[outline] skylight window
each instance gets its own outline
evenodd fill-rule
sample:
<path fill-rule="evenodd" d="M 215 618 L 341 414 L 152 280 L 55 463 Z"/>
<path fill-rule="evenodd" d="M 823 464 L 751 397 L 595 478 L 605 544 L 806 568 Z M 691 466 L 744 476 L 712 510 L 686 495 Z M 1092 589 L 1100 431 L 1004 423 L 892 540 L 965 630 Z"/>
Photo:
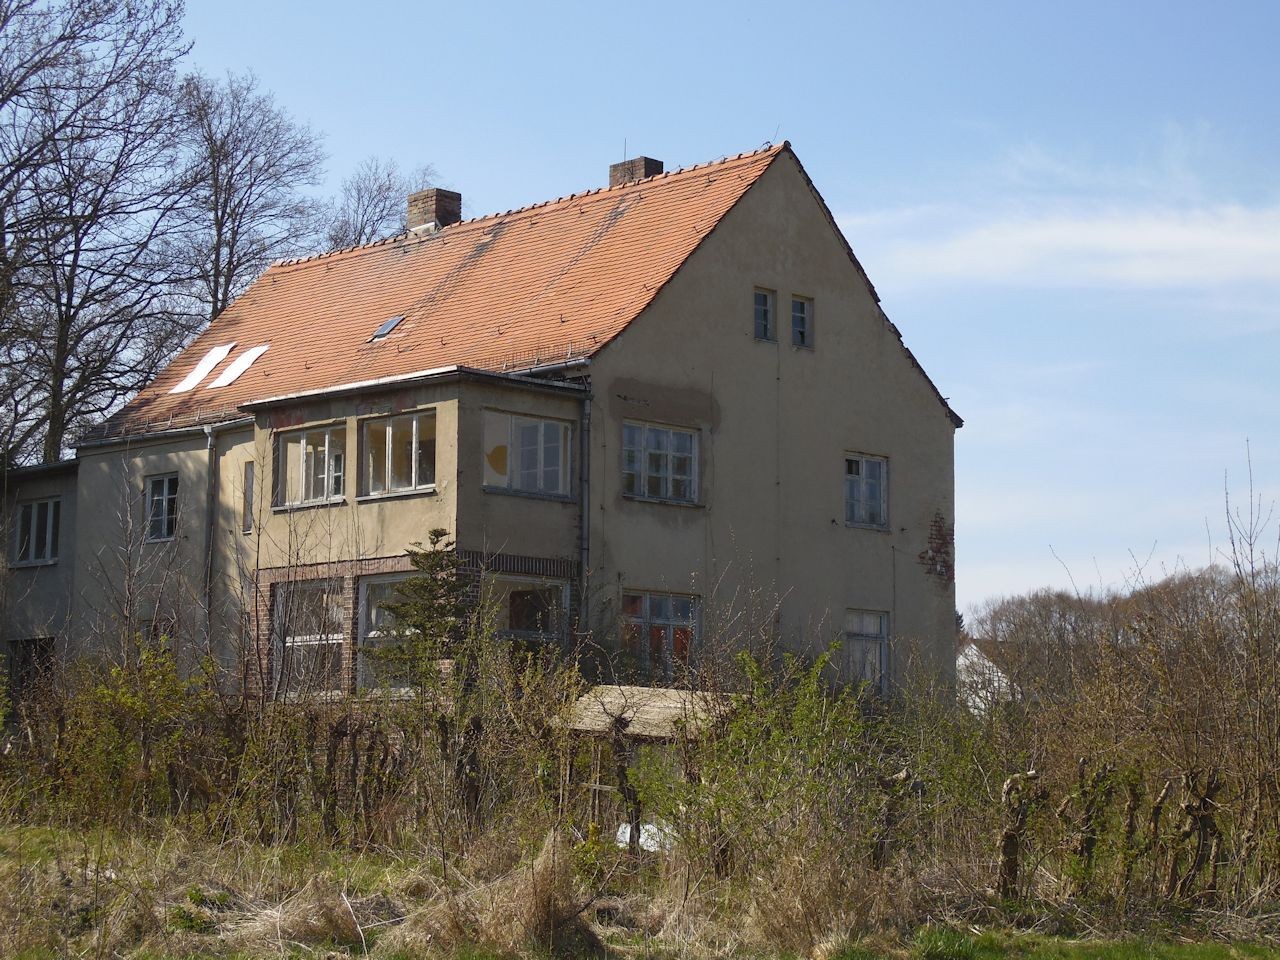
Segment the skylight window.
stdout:
<path fill-rule="evenodd" d="M 232 343 L 221 345 L 213 348 L 201 359 L 193 370 L 179 383 L 169 391 L 174 394 L 191 391 L 231 352 L 236 343 Z"/>
<path fill-rule="evenodd" d="M 249 348 L 232 362 L 215 381 L 210 384 L 208 389 L 228 386 L 241 376 L 261 355 L 267 351 L 269 344 L 265 344 Z"/>
<path fill-rule="evenodd" d="M 403 314 L 392 317 L 381 324 L 370 339 L 370 342 L 376 341 L 385 337 L 400 324 L 404 318 Z"/>

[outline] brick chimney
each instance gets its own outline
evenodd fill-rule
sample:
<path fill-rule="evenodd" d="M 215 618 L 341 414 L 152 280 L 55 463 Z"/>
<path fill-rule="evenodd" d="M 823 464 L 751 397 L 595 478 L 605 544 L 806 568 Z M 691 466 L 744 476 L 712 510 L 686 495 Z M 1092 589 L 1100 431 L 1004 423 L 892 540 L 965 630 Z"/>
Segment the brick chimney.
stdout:
<path fill-rule="evenodd" d="M 612 187 L 664 173 L 663 161 L 641 156 L 610 165 L 609 170 L 609 186 Z"/>
<path fill-rule="evenodd" d="M 443 227 L 459 222 L 461 218 L 461 193 L 438 188 L 429 188 L 409 195 L 406 225 L 409 230 L 418 230 L 434 226 Z"/>

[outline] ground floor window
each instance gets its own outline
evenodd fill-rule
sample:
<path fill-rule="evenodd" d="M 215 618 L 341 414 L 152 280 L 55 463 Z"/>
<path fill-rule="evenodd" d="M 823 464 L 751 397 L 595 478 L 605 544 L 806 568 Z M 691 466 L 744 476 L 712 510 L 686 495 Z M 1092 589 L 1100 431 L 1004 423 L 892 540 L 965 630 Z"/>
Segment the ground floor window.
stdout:
<path fill-rule="evenodd" d="M 883 611 L 847 610 L 845 621 L 845 646 L 850 665 L 850 677 L 853 682 L 866 684 L 869 692 L 882 696 L 886 691 L 888 659 L 888 613 Z"/>
<path fill-rule="evenodd" d="M 6 653 L 7 693 L 10 709 L 14 708 L 27 696 L 37 689 L 42 681 L 47 677 L 53 654 L 54 642 L 53 637 L 37 637 L 8 640 Z"/>
<path fill-rule="evenodd" d="M 533 638 L 559 638 L 565 636 L 568 628 L 569 584 L 563 580 L 503 574 L 487 574 L 483 582 L 482 599 L 486 622 L 503 635 Z"/>
<path fill-rule="evenodd" d="M 668 680 L 673 679 L 677 664 L 687 664 L 696 639 L 697 600 L 693 596 L 652 592 L 628 591 L 623 593 L 623 651 L 646 661 L 652 676 Z"/>
<path fill-rule="evenodd" d="M 344 687 L 345 606 L 343 600 L 343 582 L 339 578 L 277 584 L 273 622 L 275 654 L 274 688 L 278 695 L 320 693 L 341 691 Z"/>
<path fill-rule="evenodd" d="M 399 689 L 408 685 L 393 658 L 381 654 L 390 646 L 400 639 L 393 615 L 386 606 L 402 599 L 397 588 L 414 574 L 398 573 L 360 578 L 357 661 L 357 686 L 363 690 L 380 688 Z"/>

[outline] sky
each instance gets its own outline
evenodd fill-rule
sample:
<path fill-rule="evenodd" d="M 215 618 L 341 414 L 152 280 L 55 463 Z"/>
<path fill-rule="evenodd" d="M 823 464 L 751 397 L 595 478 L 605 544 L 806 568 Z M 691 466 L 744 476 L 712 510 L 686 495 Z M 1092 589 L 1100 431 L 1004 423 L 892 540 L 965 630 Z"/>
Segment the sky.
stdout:
<path fill-rule="evenodd" d="M 465 216 L 499 212 L 602 185 L 609 162 L 641 154 L 663 159 L 668 170 L 788 139 L 825 198 L 912 351 L 966 423 L 956 436 L 957 595 L 961 610 L 1034 588 L 1116 589 L 1228 558 L 1228 509 L 1247 523 L 1251 504 L 1265 516 L 1280 497 L 1280 56 L 1280 3 L 777 3 L 250 3 L 237 0 L 187 0 L 192 65 L 213 75 L 251 70 L 289 112 L 325 135 L 331 190 L 370 154 L 436 170 L 441 184 L 463 192 Z M 1278 515 L 1261 532 L 1266 550 L 1276 553 Z"/>

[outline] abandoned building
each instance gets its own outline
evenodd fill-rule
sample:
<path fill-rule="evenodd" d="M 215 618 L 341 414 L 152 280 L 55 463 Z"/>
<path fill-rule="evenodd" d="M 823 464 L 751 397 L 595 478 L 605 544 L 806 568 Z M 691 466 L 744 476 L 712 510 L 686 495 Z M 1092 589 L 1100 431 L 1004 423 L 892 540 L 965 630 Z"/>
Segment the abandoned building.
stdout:
<path fill-rule="evenodd" d="M 459 193 L 433 188 L 408 197 L 408 233 L 384 241 L 273 265 L 129 403 L 79 444 L 73 461 L 10 472 L 5 493 L 10 542 L 3 627 L 16 677 L 47 651 L 72 653 L 128 630 L 167 636 L 183 656 L 212 655 L 232 680 L 276 695 L 300 689 L 355 690 L 375 682 L 366 652 L 388 632 L 384 603 L 411 568 L 405 550 L 439 527 L 455 540 L 501 630 L 538 643 L 590 638 L 661 683 L 695 660 L 709 639 L 749 635 L 763 619 L 784 643 L 813 654 L 842 636 L 836 670 L 886 690 L 915 661 L 948 679 L 954 670 L 953 440 L 961 421 L 913 357 L 789 143 L 674 172 L 644 156 L 611 166 L 608 186 L 510 212 L 463 221 Z"/>

